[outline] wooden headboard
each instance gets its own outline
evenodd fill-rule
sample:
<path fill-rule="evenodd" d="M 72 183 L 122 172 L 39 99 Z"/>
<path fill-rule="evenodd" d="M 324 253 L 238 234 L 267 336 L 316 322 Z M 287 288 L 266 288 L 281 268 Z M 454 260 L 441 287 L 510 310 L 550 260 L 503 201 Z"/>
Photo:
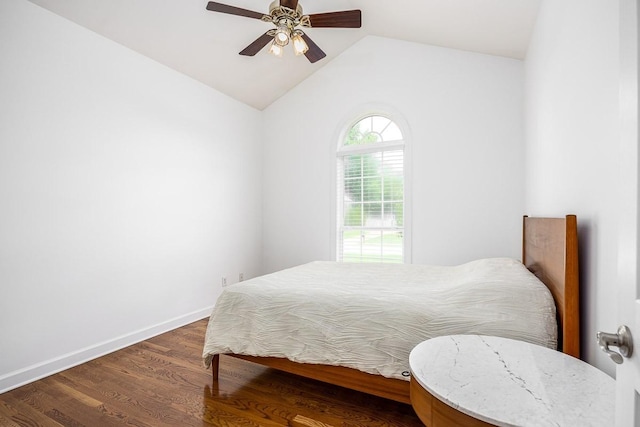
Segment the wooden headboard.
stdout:
<path fill-rule="evenodd" d="M 558 322 L 558 349 L 565 353 L 580 358 L 580 326 L 579 293 L 578 243 L 577 230 L 577 220 L 575 215 L 568 215 L 564 218 L 538 218 L 523 216 L 523 245 L 522 262 L 531 271 L 549 288 L 555 300 Z"/>

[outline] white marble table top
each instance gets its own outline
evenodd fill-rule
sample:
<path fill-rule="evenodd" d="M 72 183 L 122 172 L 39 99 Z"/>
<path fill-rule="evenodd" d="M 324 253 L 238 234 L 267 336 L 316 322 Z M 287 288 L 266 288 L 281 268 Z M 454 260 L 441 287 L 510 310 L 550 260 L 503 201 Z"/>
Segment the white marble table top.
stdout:
<path fill-rule="evenodd" d="M 435 397 L 461 412 L 486 422 L 500 426 L 562 426 L 571 427 L 602 426 L 611 425 L 615 407 L 615 381 L 605 373 L 580 360 L 551 349 L 515 340 L 495 337 L 471 335 L 455 335 L 436 338 L 419 343 L 410 354 L 411 377 Z"/>

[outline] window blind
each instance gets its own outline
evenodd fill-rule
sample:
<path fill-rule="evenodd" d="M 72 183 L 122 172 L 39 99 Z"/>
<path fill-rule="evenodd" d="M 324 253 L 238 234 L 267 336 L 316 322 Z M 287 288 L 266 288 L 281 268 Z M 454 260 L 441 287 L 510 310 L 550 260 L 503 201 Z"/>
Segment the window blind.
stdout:
<path fill-rule="evenodd" d="M 404 149 L 402 139 L 398 140 L 399 131 L 394 124 L 393 135 L 397 140 L 390 142 L 384 139 L 384 130 L 378 133 L 360 148 L 359 144 L 344 144 L 347 149 L 338 151 L 337 184 L 338 205 L 337 256 L 338 261 L 351 262 L 393 262 L 402 263 L 404 259 Z M 388 129 L 391 122 L 386 117 L 382 124 Z M 368 133 L 359 132 L 365 139 Z M 381 123 L 379 116 L 376 123 Z"/>

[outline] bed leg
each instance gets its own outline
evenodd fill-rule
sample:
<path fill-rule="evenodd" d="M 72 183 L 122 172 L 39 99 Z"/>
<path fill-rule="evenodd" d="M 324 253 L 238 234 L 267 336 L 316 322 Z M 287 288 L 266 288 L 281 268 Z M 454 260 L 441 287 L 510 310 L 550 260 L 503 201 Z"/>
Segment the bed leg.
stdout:
<path fill-rule="evenodd" d="M 217 354 L 215 355 L 214 355 L 211 361 L 212 377 L 214 382 L 218 381 L 219 371 L 219 355 Z"/>

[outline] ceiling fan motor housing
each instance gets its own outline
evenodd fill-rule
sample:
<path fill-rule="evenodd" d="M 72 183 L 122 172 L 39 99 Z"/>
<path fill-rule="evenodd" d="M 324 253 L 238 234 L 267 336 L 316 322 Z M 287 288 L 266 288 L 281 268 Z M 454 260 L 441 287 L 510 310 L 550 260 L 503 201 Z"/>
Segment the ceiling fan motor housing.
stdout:
<path fill-rule="evenodd" d="M 303 14 L 302 6 L 298 3 L 295 11 L 289 8 L 280 5 L 280 1 L 279 0 L 275 0 L 270 4 L 269 9 L 269 15 L 273 14 L 274 10 L 279 9 L 285 9 L 293 12 L 299 16 L 297 17 L 301 17 Z"/>
<path fill-rule="evenodd" d="M 273 23 L 274 25 L 278 27 L 278 31 L 288 30 L 289 35 L 293 34 L 295 27 L 300 26 L 298 25 L 309 27 L 310 25 L 309 18 L 303 15 L 302 7 L 299 3 L 294 10 L 279 4 L 281 3 L 277 0 L 272 2 L 269 8 L 269 15 L 264 15 L 262 20 Z"/>

